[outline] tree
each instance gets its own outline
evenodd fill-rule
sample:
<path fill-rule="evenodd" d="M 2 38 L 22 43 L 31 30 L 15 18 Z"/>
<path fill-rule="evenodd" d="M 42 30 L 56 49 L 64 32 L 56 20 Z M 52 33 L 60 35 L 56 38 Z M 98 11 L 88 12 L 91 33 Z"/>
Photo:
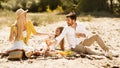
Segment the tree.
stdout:
<path fill-rule="evenodd" d="M 79 14 L 81 12 L 87 12 L 100 11 L 106 11 L 108 8 L 107 0 L 61 0 L 63 9 L 67 12 L 74 11 L 78 13 Z"/>
<path fill-rule="evenodd" d="M 61 5 L 66 13 L 73 11 L 74 11 L 78 8 L 75 7 L 77 7 L 79 2 L 77 1 L 79 0 L 59 0 L 61 1 Z"/>

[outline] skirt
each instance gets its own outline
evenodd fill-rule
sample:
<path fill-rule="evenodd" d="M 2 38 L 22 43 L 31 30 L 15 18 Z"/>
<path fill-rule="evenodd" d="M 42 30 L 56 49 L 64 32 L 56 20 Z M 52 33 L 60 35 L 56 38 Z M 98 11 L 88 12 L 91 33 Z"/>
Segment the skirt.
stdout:
<path fill-rule="evenodd" d="M 27 45 L 21 40 L 19 41 L 15 41 L 13 46 L 9 49 L 7 50 L 13 50 L 18 49 L 22 49 L 27 52 L 33 51 L 34 50 L 33 47 Z"/>

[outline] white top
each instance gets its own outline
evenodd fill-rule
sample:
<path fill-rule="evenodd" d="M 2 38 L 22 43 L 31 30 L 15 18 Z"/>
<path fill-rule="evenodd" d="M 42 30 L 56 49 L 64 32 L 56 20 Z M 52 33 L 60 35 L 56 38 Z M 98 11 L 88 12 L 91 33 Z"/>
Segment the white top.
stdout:
<path fill-rule="evenodd" d="M 23 37 L 27 37 L 27 32 L 25 31 L 21 32 L 23 33 Z"/>
<path fill-rule="evenodd" d="M 83 33 L 87 36 L 88 36 L 88 32 L 84 26 L 84 25 L 78 22 L 77 23 L 76 30 L 74 29 L 70 26 L 68 26 L 64 27 L 64 28 L 61 34 L 57 37 L 56 36 L 57 44 L 55 45 L 58 45 L 63 38 L 66 37 L 66 39 L 68 42 L 70 48 L 75 48 L 76 46 L 77 45 L 86 38 L 80 37 L 81 38 L 77 38 L 76 33 Z"/>

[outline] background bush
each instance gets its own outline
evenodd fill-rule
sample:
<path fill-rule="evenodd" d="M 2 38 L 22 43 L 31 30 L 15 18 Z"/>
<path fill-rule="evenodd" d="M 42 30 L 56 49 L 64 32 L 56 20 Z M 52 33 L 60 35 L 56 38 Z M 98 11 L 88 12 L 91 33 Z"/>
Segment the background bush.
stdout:
<path fill-rule="evenodd" d="M 79 14 L 82 12 L 96 12 L 103 11 L 110 12 L 117 15 L 120 15 L 120 0 L 0 0 L 0 9 L 5 9 L 15 11 L 19 8 L 28 9 L 29 9 L 30 12 L 43 12 L 47 11 L 48 7 L 50 7 L 48 8 L 52 11 L 58 8 L 59 7 L 57 6 L 62 7 L 62 11 L 64 11 L 64 13 L 68 13 L 69 12 L 74 11 Z"/>

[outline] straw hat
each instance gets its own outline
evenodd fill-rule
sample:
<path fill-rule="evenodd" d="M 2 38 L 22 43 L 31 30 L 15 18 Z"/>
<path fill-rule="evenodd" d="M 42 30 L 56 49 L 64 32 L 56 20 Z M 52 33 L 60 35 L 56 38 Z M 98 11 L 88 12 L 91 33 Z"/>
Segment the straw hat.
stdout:
<path fill-rule="evenodd" d="M 24 13 L 27 13 L 28 10 L 24 10 L 21 8 L 16 11 L 16 15 L 19 16 Z"/>

